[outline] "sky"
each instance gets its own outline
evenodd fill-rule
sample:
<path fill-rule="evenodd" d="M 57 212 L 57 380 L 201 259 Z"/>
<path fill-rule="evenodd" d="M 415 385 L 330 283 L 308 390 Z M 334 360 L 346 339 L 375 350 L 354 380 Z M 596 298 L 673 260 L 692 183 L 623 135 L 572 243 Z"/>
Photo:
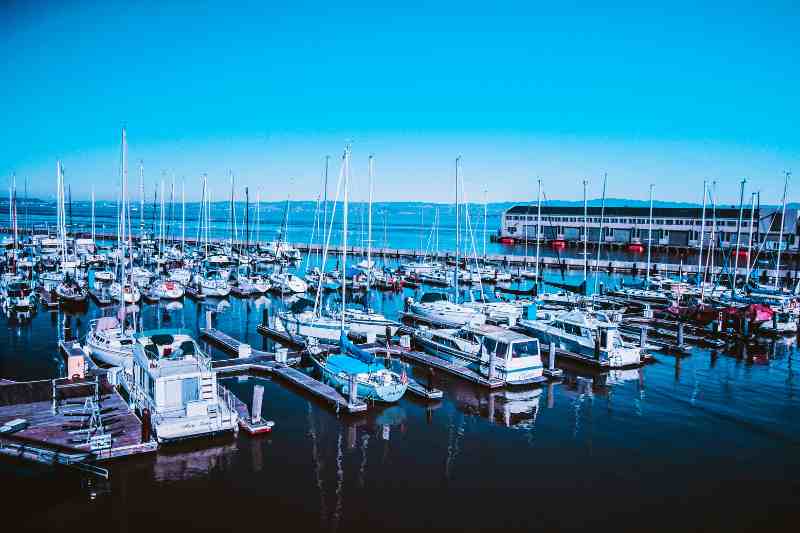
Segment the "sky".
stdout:
<path fill-rule="evenodd" d="M 259 189 L 262 200 L 313 199 L 320 195 L 325 156 L 330 155 L 331 188 L 335 187 L 340 155 L 348 141 L 353 149 L 352 198 L 365 199 L 368 154 L 375 155 L 375 201 L 454 201 L 454 159 L 460 154 L 467 200 L 528 201 L 536 197 L 538 177 L 548 198 L 581 199 L 583 179 L 589 180 L 589 197 L 600 197 L 603 173 L 608 173 L 608 196 L 646 199 L 652 182 L 658 199 L 700 202 L 703 179 L 715 180 L 721 203 L 738 202 L 738 181 L 747 177 L 747 193 L 760 190 L 763 202 L 780 203 L 784 171 L 800 168 L 798 4 L 790 2 L 519 2 L 269 2 L 46 2 L 6 0 L 0 4 L 0 118 L 0 184 L 5 190 L 13 172 L 20 184 L 27 178 L 32 196 L 54 197 L 56 160 L 62 160 L 74 198 L 87 198 L 94 187 L 98 198 L 113 199 L 119 189 L 121 128 L 127 128 L 131 177 L 136 178 L 141 160 L 148 192 L 161 178 L 185 183 L 189 200 L 199 198 L 200 175 L 207 172 L 215 197 L 227 195 L 230 170 L 240 188 Z"/>

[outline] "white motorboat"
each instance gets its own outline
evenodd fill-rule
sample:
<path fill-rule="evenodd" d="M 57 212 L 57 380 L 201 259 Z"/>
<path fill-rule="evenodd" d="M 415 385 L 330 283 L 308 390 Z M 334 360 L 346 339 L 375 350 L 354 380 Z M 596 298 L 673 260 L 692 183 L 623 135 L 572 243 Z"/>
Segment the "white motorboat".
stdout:
<path fill-rule="evenodd" d="M 641 364 L 642 358 L 642 348 L 622 340 L 618 330 L 618 325 L 610 320 L 605 313 L 594 311 L 574 310 L 561 313 L 555 313 L 541 319 L 524 319 L 517 322 L 524 332 L 548 344 L 555 343 L 556 347 L 571 353 L 574 357 L 597 363 L 612 368 L 622 367 Z"/>
<path fill-rule="evenodd" d="M 483 324 L 487 317 L 480 311 L 472 308 L 450 302 L 445 293 L 430 292 L 424 294 L 418 303 L 411 298 L 406 300 L 407 314 L 412 318 L 438 325 L 454 327 L 458 327 L 468 324 Z"/>
<path fill-rule="evenodd" d="M 308 286 L 305 280 L 295 274 L 284 272 L 275 272 L 270 278 L 273 290 L 282 294 L 288 294 L 293 293 L 297 294 L 304 293 L 308 290 Z"/>
<path fill-rule="evenodd" d="M 85 341 L 85 350 L 94 360 L 106 365 L 127 368 L 129 371 L 132 365 L 133 332 L 125 332 L 116 317 L 103 317 L 91 321 Z"/>
<path fill-rule="evenodd" d="M 133 348 L 133 373 L 125 377 L 124 383 L 137 410 L 150 420 L 156 440 L 163 443 L 222 433 L 238 432 L 238 414 L 229 391 L 217 383 L 217 375 L 211 364 L 211 358 L 203 352 L 198 344 L 186 330 L 157 330 L 144 332 L 135 336 Z"/>

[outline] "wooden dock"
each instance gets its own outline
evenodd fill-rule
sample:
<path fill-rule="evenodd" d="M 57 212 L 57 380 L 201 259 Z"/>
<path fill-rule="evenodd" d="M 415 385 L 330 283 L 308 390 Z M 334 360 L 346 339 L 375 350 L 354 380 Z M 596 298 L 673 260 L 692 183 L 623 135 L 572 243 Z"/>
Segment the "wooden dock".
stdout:
<path fill-rule="evenodd" d="M 441 358 L 430 355 L 425 353 L 412 350 L 408 350 L 397 347 L 393 347 L 389 350 L 392 355 L 406 359 L 426 367 L 432 367 L 460 378 L 490 389 L 500 388 L 506 386 L 506 382 L 498 378 L 494 378 L 491 380 L 468 368 L 454 364 Z M 546 378 L 542 378 L 541 382 L 546 381 Z"/>
<path fill-rule="evenodd" d="M 256 328 L 257 332 L 264 336 L 271 338 L 283 345 L 296 350 L 302 350 L 306 348 L 305 343 L 293 337 L 284 331 L 279 330 L 273 327 L 271 327 L 261 322 Z"/>
<path fill-rule="evenodd" d="M 251 349 L 249 356 L 213 361 L 212 366 L 220 374 L 237 373 L 265 373 L 278 376 L 290 383 L 334 405 L 338 410 L 343 409 L 352 414 L 366 412 L 367 404 L 362 400 L 357 400 L 352 403 L 334 388 L 284 364 L 275 361 L 275 354 Z M 214 328 L 202 328 L 201 334 L 218 344 L 227 352 L 240 355 L 243 346 L 249 346 Z M 295 353 L 293 358 L 287 360 L 287 363 L 295 362 L 300 359 Z"/>
<path fill-rule="evenodd" d="M 48 464 L 78 465 L 155 451 L 158 445 L 154 440 L 142 441 L 142 425 L 123 398 L 109 385 L 104 376 L 98 376 L 99 421 L 104 433 L 109 436 L 108 446 L 92 450 L 90 444 L 89 416 L 86 408 L 87 402 L 94 399 L 95 379 L 73 380 L 64 379 L 36 381 L 0 385 L 0 425 L 15 419 L 24 419 L 27 423 L 27 428 L 9 435 L 3 435 L 0 444 L 3 454 Z"/>

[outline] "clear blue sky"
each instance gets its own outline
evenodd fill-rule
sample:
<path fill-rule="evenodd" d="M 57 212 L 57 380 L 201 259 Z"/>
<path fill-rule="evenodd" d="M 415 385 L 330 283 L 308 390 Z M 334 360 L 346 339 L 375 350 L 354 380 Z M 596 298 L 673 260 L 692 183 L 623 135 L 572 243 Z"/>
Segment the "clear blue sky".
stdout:
<path fill-rule="evenodd" d="M 550 198 L 575 199 L 581 195 L 581 178 L 591 179 L 590 196 L 599 196 L 599 175 L 609 173 L 609 195 L 646 199 L 648 183 L 656 183 L 658 198 L 698 201 L 704 177 L 718 179 L 721 200 L 734 202 L 738 180 L 746 175 L 767 201 L 779 201 L 783 169 L 800 168 L 799 104 L 800 8 L 793 2 L 670 2 L 654 7 L 648 2 L 603 3 L 599 2 L 447 2 L 357 3 L 255 2 L 249 7 L 230 7 L 244 2 L 38 2 L 24 1 L 2 3 L 2 60 L 0 64 L 0 186 L 13 173 L 31 178 L 33 194 L 53 196 L 56 158 L 62 158 L 74 197 L 87 196 L 93 183 L 100 197 L 114 198 L 119 157 L 119 128 L 128 127 L 131 161 L 143 159 L 148 190 L 164 171 L 186 178 L 192 198 L 197 196 L 198 175 L 206 171 L 221 197 L 230 168 L 242 185 L 263 188 L 263 199 L 282 199 L 291 188 L 295 198 L 314 198 L 318 194 L 324 154 L 338 156 L 346 139 L 353 140 L 357 198 L 363 196 L 367 154 L 376 154 L 376 200 L 453 200 L 452 159 L 461 153 L 469 199 L 481 199 L 486 188 L 492 201 L 535 198 L 538 174 Z"/>

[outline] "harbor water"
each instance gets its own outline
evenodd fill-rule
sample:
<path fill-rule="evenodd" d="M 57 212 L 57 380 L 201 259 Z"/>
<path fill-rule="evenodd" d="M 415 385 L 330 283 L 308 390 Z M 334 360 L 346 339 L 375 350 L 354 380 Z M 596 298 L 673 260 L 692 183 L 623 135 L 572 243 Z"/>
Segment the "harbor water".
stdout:
<path fill-rule="evenodd" d="M 435 385 L 444 391 L 444 400 L 430 404 L 408 397 L 389 407 L 374 406 L 363 417 L 346 416 L 278 380 L 236 376 L 221 381 L 249 404 L 256 384 L 265 386 L 262 416 L 277 423 L 271 435 L 196 440 L 162 448 L 157 453 L 109 463 L 110 480 L 101 480 L 76 472 L 1 460 L 0 472 L 6 485 L 2 506 L 4 527 L 53 531 L 87 529 L 138 531 L 181 529 L 244 531 L 289 528 L 294 531 L 511 530 L 597 529 L 607 531 L 743 530 L 796 530 L 797 496 L 800 483 L 800 400 L 796 338 L 760 341 L 756 346 L 717 351 L 696 349 L 683 360 L 666 355 L 639 369 L 599 372 L 568 365 L 562 383 L 490 392 L 441 373 L 435 375 Z M 103 313 L 92 304 L 83 311 L 39 310 L 31 322 L 19 325 L 0 317 L 0 378 L 27 380 L 63 376 L 66 370 L 55 348 L 65 322 L 74 336 L 84 336 L 90 319 Z M 275 298 L 231 299 L 140 306 L 144 327 L 203 327 L 207 308 L 216 312 L 217 328 L 256 347 L 268 347 L 255 329 L 266 307 L 274 312 L 292 303 Z M 371 306 L 395 317 L 412 290 L 401 293 L 372 293 Z M 215 358 L 229 357 L 209 347 Z"/>

